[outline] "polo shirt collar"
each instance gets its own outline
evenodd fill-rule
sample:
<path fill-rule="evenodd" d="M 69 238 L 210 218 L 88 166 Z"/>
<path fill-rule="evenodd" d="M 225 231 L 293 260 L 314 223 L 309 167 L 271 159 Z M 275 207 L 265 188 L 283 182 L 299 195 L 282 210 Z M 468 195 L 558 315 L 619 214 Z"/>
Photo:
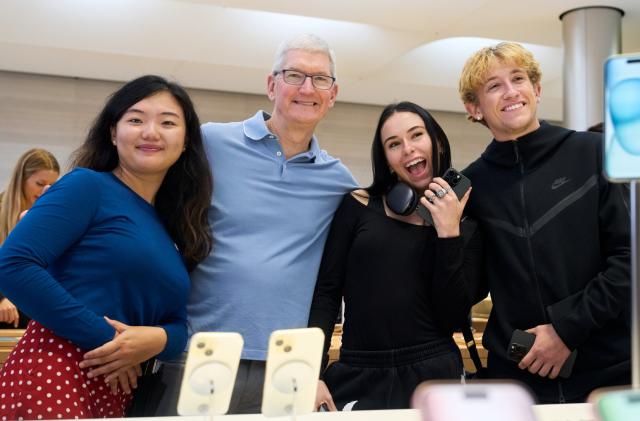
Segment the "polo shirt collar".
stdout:
<path fill-rule="evenodd" d="M 260 109 L 254 116 L 248 119 L 243 122 L 243 130 L 246 137 L 255 141 L 262 140 L 268 138 L 271 134 L 266 125 L 265 121 L 271 117 L 270 114 Z M 320 149 L 316 136 L 312 134 L 309 150 L 293 157 L 290 159 L 295 161 L 302 160 L 314 160 L 321 150 Z"/>
<path fill-rule="evenodd" d="M 243 122 L 243 129 L 245 136 L 253 140 L 261 140 L 267 137 L 270 133 L 266 125 L 265 120 L 271 117 L 266 111 L 259 110 L 254 116 L 248 119 Z"/>

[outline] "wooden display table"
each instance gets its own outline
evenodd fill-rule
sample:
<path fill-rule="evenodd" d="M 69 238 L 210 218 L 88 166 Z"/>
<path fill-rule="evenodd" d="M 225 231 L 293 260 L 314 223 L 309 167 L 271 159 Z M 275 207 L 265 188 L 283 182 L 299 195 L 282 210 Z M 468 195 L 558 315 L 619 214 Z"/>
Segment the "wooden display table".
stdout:
<path fill-rule="evenodd" d="M 0 366 L 2 365 L 12 350 L 24 333 L 24 329 L 0 329 Z"/>

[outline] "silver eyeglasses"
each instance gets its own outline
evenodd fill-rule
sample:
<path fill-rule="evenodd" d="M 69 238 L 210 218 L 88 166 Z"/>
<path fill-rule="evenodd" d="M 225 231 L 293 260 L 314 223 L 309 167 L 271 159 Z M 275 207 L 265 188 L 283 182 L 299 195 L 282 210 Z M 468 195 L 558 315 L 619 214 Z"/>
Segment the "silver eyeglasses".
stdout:
<path fill-rule="evenodd" d="M 319 74 L 311 75 L 295 70 L 285 69 L 283 70 L 274 72 L 274 75 L 281 73 L 285 83 L 292 85 L 300 86 L 304 84 L 306 78 L 310 78 L 314 87 L 318 89 L 325 90 L 331 89 L 335 81 L 335 77 Z"/>

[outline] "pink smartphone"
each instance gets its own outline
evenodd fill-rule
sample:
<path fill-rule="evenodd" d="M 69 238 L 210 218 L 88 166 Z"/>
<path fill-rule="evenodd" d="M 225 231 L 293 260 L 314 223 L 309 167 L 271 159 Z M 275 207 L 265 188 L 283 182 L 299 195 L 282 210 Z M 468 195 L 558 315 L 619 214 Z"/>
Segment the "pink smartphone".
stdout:
<path fill-rule="evenodd" d="M 458 382 L 429 381 L 420 385 L 413 394 L 412 406 L 421 411 L 423 421 L 536 421 L 532 407 L 535 403 L 529 391 L 519 384 L 510 382 L 476 381 L 462 385 Z"/>

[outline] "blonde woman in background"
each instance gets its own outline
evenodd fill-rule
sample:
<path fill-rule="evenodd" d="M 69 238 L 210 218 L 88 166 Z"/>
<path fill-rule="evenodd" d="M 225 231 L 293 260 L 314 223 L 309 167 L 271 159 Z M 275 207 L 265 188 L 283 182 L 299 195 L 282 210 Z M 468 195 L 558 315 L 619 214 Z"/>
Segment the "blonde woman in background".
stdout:
<path fill-rule="evenodd" d="M 27 151 L 20 157 L 14 169 L 6 190 L 0 194 L 0 247 L 17 223 L 21 213 L 29 209 L 46 188 L 52 184 L 58 179 L 60 171 L 59 164 L 55 157 L 47 150 L 36 148 Z M 23 314 L 6 298 L 0 294 L 0 329 L 11 328 L 24 328 L 29 321 L 27 317 Z"/>

